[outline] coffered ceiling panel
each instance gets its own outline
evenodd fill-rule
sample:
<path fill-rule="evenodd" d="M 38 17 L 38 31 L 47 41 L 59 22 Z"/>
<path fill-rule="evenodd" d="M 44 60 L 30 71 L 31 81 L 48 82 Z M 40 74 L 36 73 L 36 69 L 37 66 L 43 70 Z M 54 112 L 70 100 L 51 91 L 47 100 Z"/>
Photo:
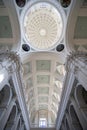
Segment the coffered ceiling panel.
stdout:
<path fill-rule="evenodd" d="M 0 0 L 0 8 L 5 7 L 4 4 L 3 0 Z"/>
<path fill-rule="evenodd" d="M 43 109 L 41 110 L 46 109 L 48 109 L 48 105 L 44 104 L 43 106 L 43 104 L 39 104 L 39 109 Z"/>
<path fill-rule="evenodd" d="M 87 16 L 79 16 L 77 19 L 75 30 L 74 34 L 74 38 L 79 39 L 77 38 L 82 39 L 87 39 Z"/>
<path fill-rule="evenodd" d="M 84 0 L 83 5 L 85 7 L 87 7 L 87 0 Z"/>
<path fill-rule="evenodd" d="M 39 104 L 40 103 L 44 103 L 48 102 L 48 97 L 44 96 L 39 96 L 38 99 Z"/>
<path fill-rule="evenodd" d="M 0 38 L 12 38 L 13 37 L 12 32 L 11 24 L 8 16 L 0 16 Z"/>
<path fill-rule="evenodd" d="M 47 87 L 38 87 L 38 94 L 49 94 L 49 88 Z"/>
<path fill-rule="evenodd" d="M 36 63 L 36 70 L 39 71 L 50 71 L 51 67 L 51 61 L 49 60 L 37 60 Z"/>
<path fill-rule="evenodd" d="M 37 84 L 49 84 L 50 80 L 50 76 L 48 75 L 38 75 L 37 78 Z"/>
<path fill-rule="evenodd" d="M 7 45 L 6 45 L 2 43 L 0 43 L 0 50 L 3 50 L 1 51 L 5 50 L 4 51 L 7 50 L 8 50 L 9 47 L 10 51 L 12 47 L 12 43 L 9 44 L 8 42 Z M 1 37 L 1 39 L 2 39 L 2 38 Z"/>

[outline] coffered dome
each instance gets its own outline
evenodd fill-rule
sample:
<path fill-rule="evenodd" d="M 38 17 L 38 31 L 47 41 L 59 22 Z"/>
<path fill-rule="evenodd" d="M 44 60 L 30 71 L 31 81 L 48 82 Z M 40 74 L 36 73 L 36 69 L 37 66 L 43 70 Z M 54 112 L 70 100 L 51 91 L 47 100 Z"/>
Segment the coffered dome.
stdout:
<path fill-rule="evenodd" d="M 30 46 L 36 49 L 44 50 L 48 50 L 48 49 L 53 47 L 55 45 L 60 41 L 63 29 L 64 24 L 63 23 L 63 19 L 60 12 L 55 6 L 50 3 L 46 2 L 41 2 L 33 4 L 29 9 L 29 6 L 25 14 L 23 24 L 23 29 L 26 41 L 30 44 Z"/>

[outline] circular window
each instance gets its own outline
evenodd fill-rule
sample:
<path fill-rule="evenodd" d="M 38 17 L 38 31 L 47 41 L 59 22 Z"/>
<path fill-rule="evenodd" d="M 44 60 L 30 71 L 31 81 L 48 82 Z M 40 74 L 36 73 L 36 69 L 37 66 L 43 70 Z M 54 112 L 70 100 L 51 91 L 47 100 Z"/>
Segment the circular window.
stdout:
<path fill-rule="evenodd" d="M 56 48 L 57 51 L 60 52 L 64 50 L 64 45 L 63 44 L 59 44 Z"/>
<path fill-rule="evenodd" d="M 15 0 L 17 5 L 22 8 L 23 7 L 25 6 L 26 2 L 26 0 Z"/>
<path fill-rule="evenodd" d="M 30 51 L 30 48 L 28 44 L 23 44 L 22 47 L 23 50 L 26 51 Z"/>
<path fill-rule="evenodd" d="M 63 28 L 63 21 L 60 13 L 52 4 L 44 2 L 40 2 L 35 4 L 29 8 L 28 8 L 24 17 L 24 21 L 23 25 L 24 27 L 24 31 L 25 37 L 27 41 L 32 47 L 36 49 L 45 50 L 51 48 L 56 44 L 57 44 L 61 37 Z"/>
<path fill-rule="evenodd" d="M 60 0 L 61 5 L 65 8 L 66 8 L 70 5 L 71 1 L 72 0 Z"/>

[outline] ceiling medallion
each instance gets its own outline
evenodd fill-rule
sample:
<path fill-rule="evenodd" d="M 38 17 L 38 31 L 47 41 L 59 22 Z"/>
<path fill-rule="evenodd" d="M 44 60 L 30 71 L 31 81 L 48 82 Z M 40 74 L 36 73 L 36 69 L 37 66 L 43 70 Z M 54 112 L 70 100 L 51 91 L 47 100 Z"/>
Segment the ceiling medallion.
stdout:
<path fill-rule="evenodd" d="M 23 27 L 24 31 L 23 29 L 25 36 L 25 37 L 27 41 L 30 45 L 32 47 L 35 49 L 43 50 L 47 50 L 54 47 L 54 45 L 58 44 L 58 43 L 60 40 L 62 34 L 63 28 L 63 22 L 62 17 L 59 10 L 53 5 L 49 3 L 45 2 L 34 3 L 30 8 L 29 6 L 25 14 L 23 23 L 24 29 Z"/>

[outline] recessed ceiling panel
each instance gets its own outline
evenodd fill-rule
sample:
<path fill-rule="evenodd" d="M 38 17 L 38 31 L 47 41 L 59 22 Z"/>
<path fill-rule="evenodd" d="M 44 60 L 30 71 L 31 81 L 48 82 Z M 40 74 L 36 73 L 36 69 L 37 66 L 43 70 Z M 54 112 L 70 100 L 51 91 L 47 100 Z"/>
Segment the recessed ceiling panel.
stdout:
<path fill-rule="evenodd" d="M 83 6 L 81 7 L 87 7 L 87 0 L 84 0 L 83 2 Z"/>
<path fill-rule="evenodd" d="M 0 8 L 3 7 L 5 7 L 4 4 L 3 0 L 0 0 Z"/>
<path fill-rule="evenodd" d="M 49 94 L 49 88 L 47 87 L 38 87 L 38 94 Z"/>
<path fill-rule="evenodd" d="M 41 105 L 43 104 L 39 105 L 39 110 L 42 109 L 48 109 L 48 105 L 44 104 L 46 105 Z"/>
<path fill-rule="evenodd" d="M 48 102 L 48 97 L 40 96 L 38 98 L 38 103 L 44 103 Z"/>
<path fill-rule="evenodd" d="M 8 44 L 10 43 L 3 44 L 5 43 L 0 43 L 0 50 L 3 51 L 7 50 L 11 50 L 12 46 L 12 43 Z"/>
<path fill-rule="evenodd" d="M 48 75 L 38 75 L 37 78 L 37 83 L 40 84 L 49 84 L 50 80 L 50 76 Z"/>
<path fill-rule="evenodd" d="M 8 16 L 0 16 L 0 38 L 12 38 L 13 37 L 12 32 L 12 30 L 10 20 Z"/>
<path fill-rule="evenodd" d="M 79 39 L 87 39 L 87 16 L 79 16 L 77 19 L 76 26 L 75 27 L 74 38 Z"/>
<path fill-rule="evenodd" d="M 36 70 L 39 71 L 50 71 L 51 63 L 51 61 L 49 60 L 37 60 L 36 63 Z"/>

